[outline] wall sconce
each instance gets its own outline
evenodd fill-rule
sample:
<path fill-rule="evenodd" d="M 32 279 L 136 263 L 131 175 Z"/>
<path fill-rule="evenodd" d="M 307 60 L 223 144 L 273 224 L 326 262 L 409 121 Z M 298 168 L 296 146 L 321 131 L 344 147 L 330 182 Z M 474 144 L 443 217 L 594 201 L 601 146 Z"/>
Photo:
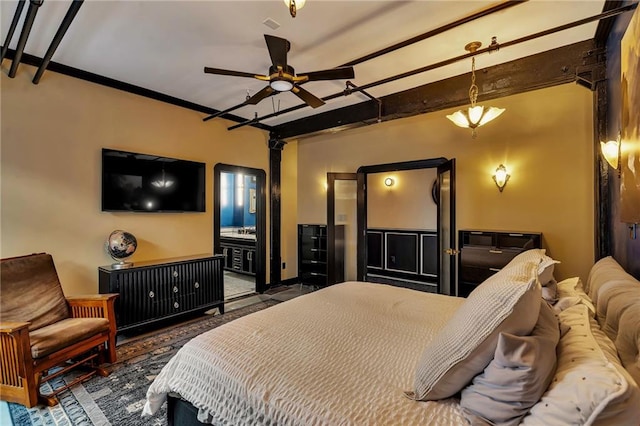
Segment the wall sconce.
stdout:
<path fill-rule="evenodd" d="M 395 184 L 395 180 L 393 178 L 389 177 L 387 177 L 384 181 L 385 186 L 390 187 L 394 185 Z"/>
<path fill-rule="evenodd" d="M 506 167 L 501 163 L 496 170 L 494 176 L 493 174 L 493 179 L 500 192 L 502 192 L 508 181 L 511 175 L 507 173 Z"/>
<path fill-rule="evenodd" d="M 609 165 L 614 169 L 618 171 L 618 175 L 620 175 L 621 169 L 620 154 L 621 156 L 621 136 L 619 132 L 616 140 L 610 140 L 606 142 L 600 142 L 601 150 L 602 155 Z"/>
<path fill-rule="evenodd" d="M 301 9 L 305 6 L 306 0 L 283 0 L 289 9 L 290 14 L 293 19 L 294 17 L 295 19 L 297 10 Z"/>
<path fill-rule="evenodd" d="M 446 117 L 459 127 L 468 128 L 472 129 L 472 138 L 476 138 L 476 128 L 481 126 L 493 120 L 503 113 L 506 109 L 494 107 L 485 107 L 480 105 L 476 105 L 479 90 L 475 82 L 475 57 L 472 57 L 472 66 L 471 85 L 469 90 L 470 106 L 467 110 L 460 110 Z M 483 44 L 478 41 L 474 41 L 465 45 L 465 50 L 474 53 Z"/>

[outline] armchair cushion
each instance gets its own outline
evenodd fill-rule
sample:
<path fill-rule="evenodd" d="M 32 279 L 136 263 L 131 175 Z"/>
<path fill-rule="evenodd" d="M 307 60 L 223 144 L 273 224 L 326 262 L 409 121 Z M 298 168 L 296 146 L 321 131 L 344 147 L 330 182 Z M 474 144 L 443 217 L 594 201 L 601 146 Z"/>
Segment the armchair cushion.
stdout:
<path fill-rule="evenodd" d="M 109 330 L 109 321 L 104 318 L 68 318 L 30 332 L 31 353 L 34 359 L 42 358 L 56 351 L 72 345 L 83 340 L 85 340 L 101 332 Z"/>
<path fill-rule="evenodd" d="M 65 319 L 70 316 L 68 307 L 57 274 L 51 255 L 44 253 L 18 257 L 8 259 L 3 259 L 0 271 L 0 291 L 2 295 L 0 299 L 0 309 L 3 321 L 19 321 L 30 322 L 29 330 L 32 331 Z"/>

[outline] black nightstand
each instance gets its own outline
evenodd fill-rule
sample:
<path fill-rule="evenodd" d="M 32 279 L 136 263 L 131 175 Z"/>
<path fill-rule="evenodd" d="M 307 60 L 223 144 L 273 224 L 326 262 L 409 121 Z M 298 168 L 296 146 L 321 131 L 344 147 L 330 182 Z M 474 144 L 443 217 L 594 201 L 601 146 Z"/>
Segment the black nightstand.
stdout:
<path fill-rule="evenodd" d="M 467 297 L 475 287 L 494 274 L 511 261 L 515 256 L 524 251 L 535 248 L 542 248 L 542 233 L 531 232 L 459 230 L 458 289 L 457 296 Z"/>

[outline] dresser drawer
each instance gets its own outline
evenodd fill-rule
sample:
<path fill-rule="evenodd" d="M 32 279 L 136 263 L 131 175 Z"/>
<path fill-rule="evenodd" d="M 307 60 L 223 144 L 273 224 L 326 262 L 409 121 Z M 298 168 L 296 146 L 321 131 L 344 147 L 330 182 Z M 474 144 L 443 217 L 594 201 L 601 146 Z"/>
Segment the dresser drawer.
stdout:
<path fill-rule="evenodd" d="M 459 278 L 461 282 L 465 282 L 478 284 L 483 282 L 485 280 L 496 273 L 500 269 L 496 268 L 488 268 L 472 266 L 460 266 L 459 271 L 460 276 Z"/>
<path fill-rule="evenodd" d="M 460 258 L 461 266 L 473 266 L 489 268 L 501 268 L 507 264 L 511 260 L 522 251 L 509 249 L 501 249 L 485 247 L 462 247 L 460 254 Z"/>

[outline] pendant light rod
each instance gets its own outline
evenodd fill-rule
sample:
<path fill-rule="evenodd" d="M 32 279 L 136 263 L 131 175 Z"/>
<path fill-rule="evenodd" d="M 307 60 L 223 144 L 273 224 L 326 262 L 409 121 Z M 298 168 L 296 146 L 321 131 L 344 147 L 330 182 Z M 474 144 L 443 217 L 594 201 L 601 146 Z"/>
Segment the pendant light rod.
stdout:
<path fill-rule="evenodd" d="M 503 48 L 512 46 L 551 34 L 595 21 L 612 17 L 636 9 L 639 3 L 633 3 L 618 8 L 576 21 L 539 32 L 513 40 L 498 44 L 499 48 Z M 442 67 L 468 58 L 474 56 L 496 50 L 496 46 L 491 46 L 480 49 L 473 53 L 468 53 L 433 64 L 370 83 L 358 87 L 363 90 L 397 80 Z M 307 106 L 306 104 L 300 104 L 275 113 L 268 114 L 259 118 L 260 121 L 282 114 L 292 112 Z M 343 91 L 321 98 L 325 102 L 345 95 Z"/>

